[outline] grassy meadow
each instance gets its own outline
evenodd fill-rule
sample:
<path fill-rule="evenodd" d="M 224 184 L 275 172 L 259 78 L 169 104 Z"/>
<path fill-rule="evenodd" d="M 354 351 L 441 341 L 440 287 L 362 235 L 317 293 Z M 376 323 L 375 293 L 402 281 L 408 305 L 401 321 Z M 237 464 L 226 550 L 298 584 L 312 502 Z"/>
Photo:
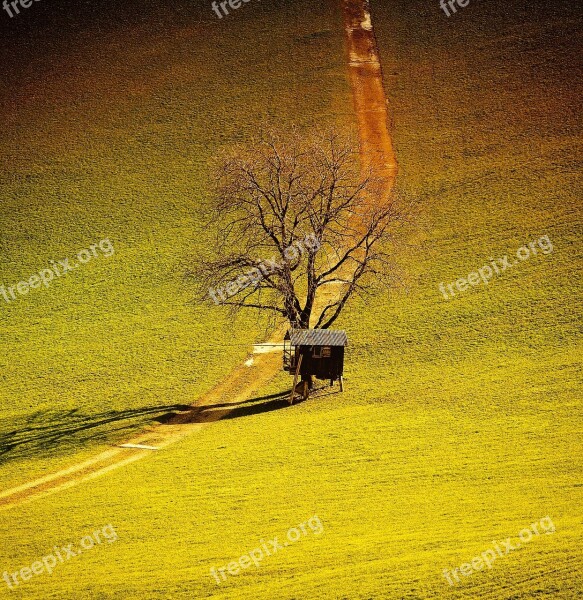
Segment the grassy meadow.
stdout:
<path fill-rule="evenodd" d="M 9 591 L 0 578 L 0 597 L 114 600 L 189 598 L 238 599 L 571 599 L 583 596 L 580 355 L 581 276 L 578 97 L 576 31 L 580 17 L 571 3 L 533 4 L 473 3 L 447 20 L 436 3 L 400 0 L 388 6 L 373 1 L 373 19 L 380 46 L 400 168 L 399 188 L 420 201 L 419 232 L 398 258 L 407 286 L 351 303 L 337 325 L 349 334 L 345 394 L 327 394 L 327 388 L 305 403 L 264 411 L 268 397 L 289 389 L 290 377 L 280 372 L 257 396 L 224 419 L 147 458 L 70 489 L 1 513 L 0 572 L 13 572 L 109 523 L 119 537 Z M 208 163 L 222 146 L 245 140 L 265 124 L 352 126 L 351 100 L 345 70 L 341 17 L 333 4 L 253 0 L 227 19 L 217 20 L 206 5 L 176 4 L 171 15 L 152 5 L 144 17 L 106 28 L 95 19 L 82 46 L 64 38 L 47 44 L 40 77 L 22 67 L 9 72 L 12 87 L 1 92 L 0 281 L 11 285 L 103 238 L 111 239 L 116 251 L 9 305 L 1 301 L 0 475 L 4 489 L 73 463 L 140 430 L 153 419 L 195 401 L 248 355 L 251 343 L 265 338 L 264 323 L 253 314 L 235 321 L 215 305 L 194 306 L 190 283 L 183 278 L 189 262 L 212 243 L 212 226 L 200 208 L 209 192 Z M 451 587 L 442 575 L 548 515 L 557 527 Z M 447 301 L 438 289 L 546 234 L 554 251 L 532 257 Z M 209 573 L 316 515 L 324 527 L 218 585 Z"/>

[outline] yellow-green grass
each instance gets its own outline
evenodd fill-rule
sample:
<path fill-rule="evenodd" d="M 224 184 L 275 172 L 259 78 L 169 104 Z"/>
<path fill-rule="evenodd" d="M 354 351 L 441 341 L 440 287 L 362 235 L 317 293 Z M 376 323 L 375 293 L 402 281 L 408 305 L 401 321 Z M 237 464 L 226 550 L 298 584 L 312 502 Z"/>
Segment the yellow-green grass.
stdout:
<path fill-rule="evenodd" d="M 236 598 L 439 598 L 451 595 L 440 570 L 460 565 L 527 526 L 549 514 L 558 529 L 555 534 L 536 537 L 527 546 L 495 562 L 492 571 L 478 573 L 450 597 L 528 597 L 528 591 L 541 590 L 539 597 L 573 597 L 576 589 L 578 540 L 573 533 L 579 517 L 572 512 L 578 490 L 573 488 L 573 475 L 548 458 L 547 443 L 557 447 L 555 455 L 568 451 L 566 437 L 571 431 L 563 414 L 553 422 L 530 410 L 508 419 L 517 410 L 507 401 L 497 412 L 478 407 L 438 406 L 433 395 L 421 391 L 407 400 L 364 404 L 365 398 L 352 388 L 343 403 L 331 396 L 286 409 L 220 422 L 164 452 L 89 484 L 11 512 L 6 548 L 2 552 L 2 564 L 15 570 L 46 554 L 54 544 L 78 543 L 82 536 L 111 522 L 120 539 L 60 566 L 52 576 L 38 575 L 23 588 L 23 597 L 62 598 L 176 598 L 199 597 Z M 221 567 L 277 535 L 282 542 L 288 529 L 317 514 L 325 527 L 322 536 L 309 535 L 218 587 L 209 568 Z M 285 384 L 282 378 L 267 392 Z"/>
<path fill-rule="evenodd" d="M 312 20 L 304 23 L 296 9 L 307 12 L 308 2 L 295 7 L 259 4 L 219 23 L 209 7 L 183 1 L 176 21 L 151 18 L 140 24 L 101 24 L 75 43 L 75 32 L 39 38 L 35 79 L 27 87 L 10 61 L 5 66 L 14 88 L 2 90 L 4 124 L 0 144 L 2 166 L 0 218 L 1 231 L 0 281 L 8 287 L 46 268 L 49 260 L 70 257 L 106 237 L 115 245 L 115 256 L 97 258 L 70 274 L 9 304 L 0 297 L 2 315 L 0 365 L 2 375 L 0 429 L 3 488 L 73 461 L 95 452 L 99 445 L 123 439 L 158 416 L 195 401 L 248 354 L 251 342 L 264 340 L 263 322 L 248 314 L 233 326 L 230 317 L 211 303 L 201 308 L 189 303 L 195 292 L 184 276 L 190 262 L 214 243 L 208 215 L 200 209 L 210 191 L 209 164 L 221 147 L 248 138 L 262 127 L 321 122 L 347 122 L 352 117 L 342 53 L 342 31 L 336 28 L 329 8 L 312 9 Z M 23 43 L 21 53 L 32 52 Z"/>
<path fill-rule="evenodd" d="M 580 310 L 579 250 L 574 240 L 581 227 L 576 184 L 576 128 L 571 107 L 578 88 L 568 75 L 575 55 L 568 42 L 571 14 L 524 12 L 498 2 L 491 9 L 474 3 L 448 22 L 436 6 L 404 1 L 374 13 L 394 115 L 402 185 L 409 194 L 423 197 L 424 240 L 399 260 L 410 275 L 408 288 L 353 304 L 337 325 L 349 331 L 345 394 L 322 396 L 289 408 L 263 412 L 261 399 L 162 452 L 79 487 L 0 514 L 6 533 L 0 551 L 0 567 L 15 571 L 49 552 L 52 546 L 76 543 L 83 535 L 111 522 L 120 539 L 60 566 L 52 576 L 39 575 L 11 595 L 35 598 L 344 598 L 348 599 L 447 598 L 577 598 L 582 593 L 581 525 L 580 352 L 575 321 Z M 445 301 L 438 289 L 439 282 L 451 282 L 545 234 L 553 241 L 553 253 L 530 258 L 490 281 Z M 325 533 L 304 538 L 218 586 L 208 571 L 233 561 L 265 541 L 318 514 Z M 452 588 L 441 575 L 444 568 L 452 570 L 546 516 L 552 517 L 557 532 L 538 537 Z M 281 373 L 259 395 L 267 396 L 289 387 L 289 377 Z M 503 8 L 506 19 L 493 22 Z"/>

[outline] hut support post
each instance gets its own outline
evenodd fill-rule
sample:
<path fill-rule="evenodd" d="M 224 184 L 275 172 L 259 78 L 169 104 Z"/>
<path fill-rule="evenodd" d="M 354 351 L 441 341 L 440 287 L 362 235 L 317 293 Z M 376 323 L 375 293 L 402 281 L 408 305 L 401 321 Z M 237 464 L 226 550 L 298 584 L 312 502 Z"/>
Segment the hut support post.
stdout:
<path fill-rule="evenodd" d="M 289 402 L 290 405 L 293 404 L 294 397 L 295 395 L 297 382 L 299 374 L 303 356 L 304 355 L 300 354 L 295 373 L 292 390 L 291 391 Z"/>

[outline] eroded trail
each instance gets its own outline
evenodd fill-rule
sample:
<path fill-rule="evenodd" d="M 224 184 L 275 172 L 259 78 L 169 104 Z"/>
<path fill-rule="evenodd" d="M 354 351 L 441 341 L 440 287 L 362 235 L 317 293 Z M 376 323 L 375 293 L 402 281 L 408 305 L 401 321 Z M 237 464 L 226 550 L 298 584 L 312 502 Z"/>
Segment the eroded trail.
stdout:
<path fill-rule="evenodd" d="M 388 112 L 377 46 L 372 26 L 368 0 L 340 0 L 344 15 L 349 73 L 358 125 L 362 169 L 367 172 L 372 168 L 376 176 L 382 179 L 382 199 L 388 199 L 397 174 L 397 165 L 389 128 Z M 276 347 L 273 352 L 259 352 L 254 354 L 252 363 L 239 366 L 219 384 L 198 400 L 197 405 L 175 417 L 166 424 L 152 426 L 148 431 L 127 441 L 126 444 L 153 447 L 160 450 L 200 430 L 234 410 L 239 403 L 248 399 L 272 378 L 282 366 L 281 354 Z M 100 476 L 150 455 L 153 449 L 111 447 L 89 459 L 22 485 L 0 492 L 0 510 L 10 508 L 66 489 Z M 283 331 L 278 331 L 268 343 L 281 342 Z M 207 410 L 218 405 L 217 409 Z"/>
<path fill-rule="evenodd" d="M 354 106 L 358 125 L 361 165 L 364 175 L 371 171 L 382 180 L 382 200 L 388 200 L 395 181 L 398 169 L 390 128 L 388 104 L 383 85 L 383 77 L 378 48 L 372 24 L 369 0 L 341 0 L 344 16 L 346 45 L 348 58 L 348 67 Z"/>

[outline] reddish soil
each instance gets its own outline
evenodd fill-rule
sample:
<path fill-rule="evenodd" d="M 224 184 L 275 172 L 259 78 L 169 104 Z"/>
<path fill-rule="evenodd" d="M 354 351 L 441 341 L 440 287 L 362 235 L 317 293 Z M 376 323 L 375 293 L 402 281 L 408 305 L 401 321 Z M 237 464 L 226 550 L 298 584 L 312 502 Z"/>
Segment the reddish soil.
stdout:
<path fill-rule="evenodd" d="M 383 78 L 377 43 L 371 23 L 369 0 L 341 0 L 344 14 L 346 46 L 348 57 L 348 67 L 359 134 L 361 166 L 364 175 L 371 172 L 382 181 L 382 196 L 387 201 L 397 176 L 398 167 L 390 131 L 388 104 L 383 85 Z"/>

